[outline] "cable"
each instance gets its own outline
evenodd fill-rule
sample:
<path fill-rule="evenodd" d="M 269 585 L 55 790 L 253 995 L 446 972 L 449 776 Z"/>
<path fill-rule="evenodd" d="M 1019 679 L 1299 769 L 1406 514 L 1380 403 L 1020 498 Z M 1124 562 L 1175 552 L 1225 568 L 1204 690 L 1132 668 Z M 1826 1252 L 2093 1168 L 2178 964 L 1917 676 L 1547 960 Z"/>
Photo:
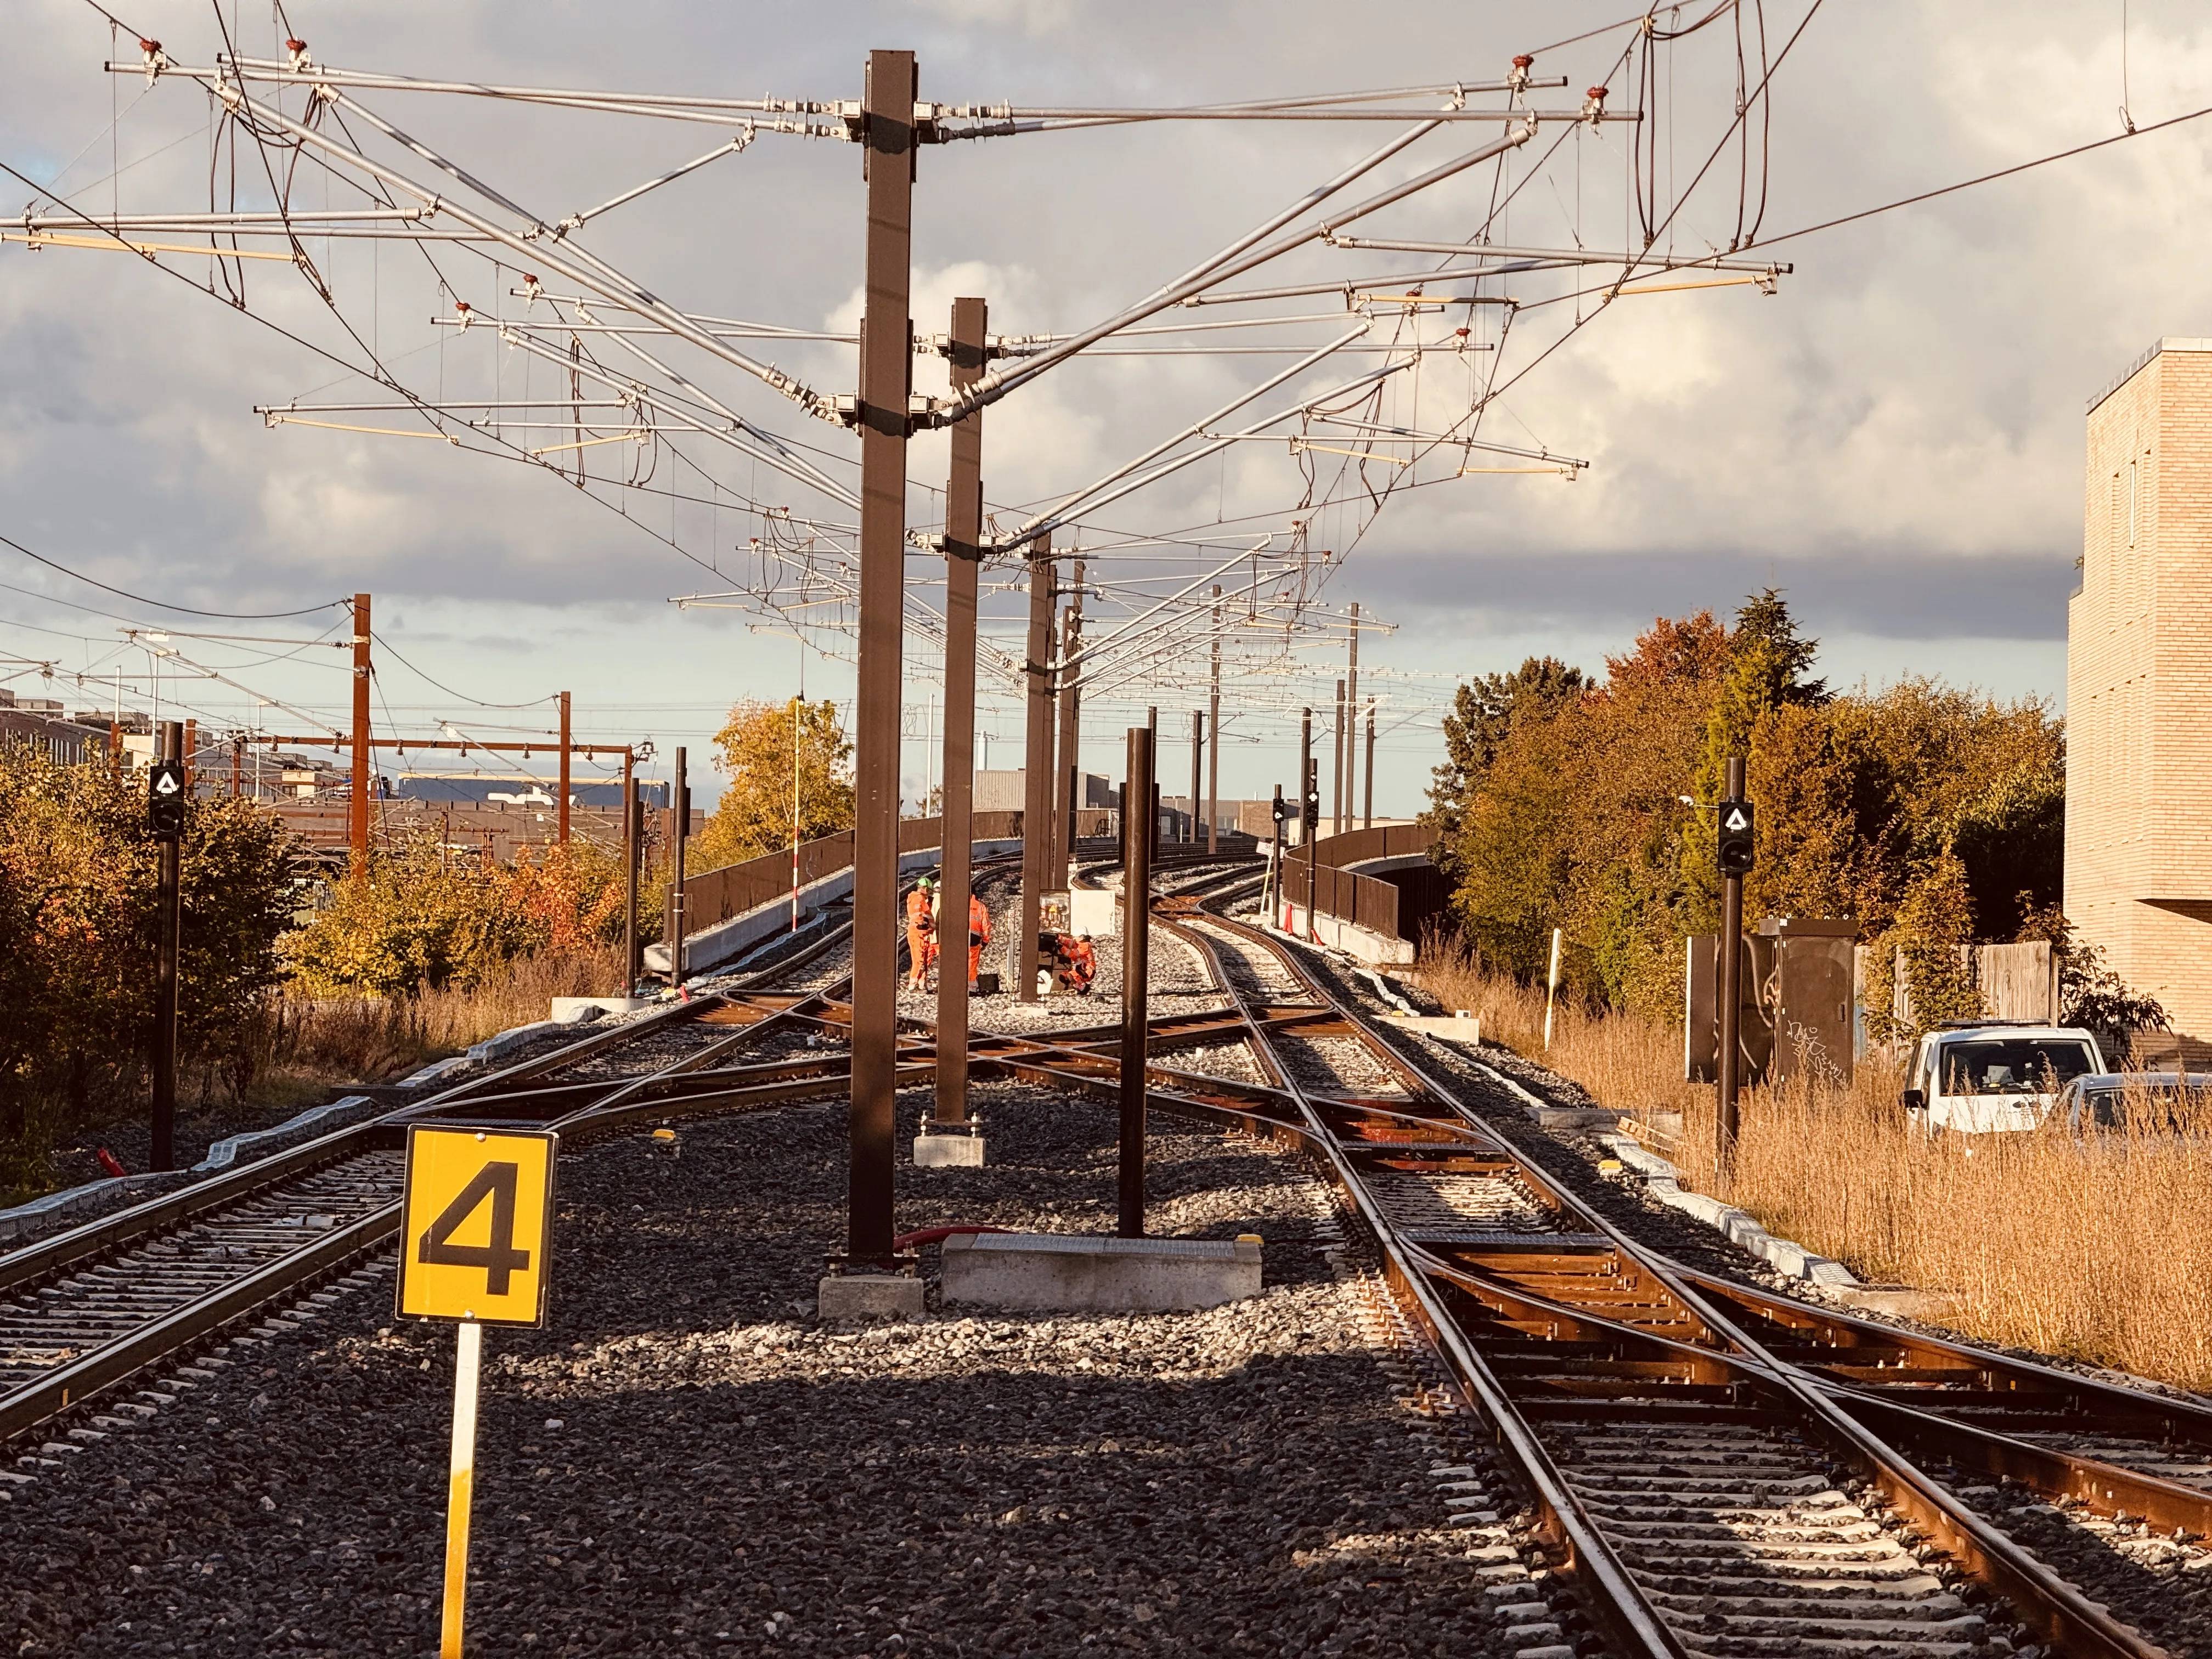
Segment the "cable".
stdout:
<path fill-rule="evenodd" d="M 544 696 L 520 702 L 504 703 L 488 702 L 463 694 L 437 680 L 407 659 L 392 646 L 387 638 L 372 628 L 371 637 L 377 646 L 387 652 L 403 665 L 431 685 L 463 702 L 477 708 L 497 709 L 519 709 L 537 708 L 548 700 Z"/>
<path fill-rule="evenodd" d="M 180 614 L 223 620 L 276 620 L 309 616 L 334 605 L 345 604 L 343 600 L 327 601 L 306 609 L 271 613 L 233 613 L 201 610 L 155 599 L 113 586 L 85 575 L 46 556 L 35 553 L 2 533 L 0 543 L 28 558 L 76 580 L 137 603 Z"/>
<path fill-rule="evenodd" d="M 1766 239 L 1759 246 L 1766 246 L 1824 231 L 2011 176 L 2212 115 L 2212 105 L 2203 108 L 1971 179 Z"/>

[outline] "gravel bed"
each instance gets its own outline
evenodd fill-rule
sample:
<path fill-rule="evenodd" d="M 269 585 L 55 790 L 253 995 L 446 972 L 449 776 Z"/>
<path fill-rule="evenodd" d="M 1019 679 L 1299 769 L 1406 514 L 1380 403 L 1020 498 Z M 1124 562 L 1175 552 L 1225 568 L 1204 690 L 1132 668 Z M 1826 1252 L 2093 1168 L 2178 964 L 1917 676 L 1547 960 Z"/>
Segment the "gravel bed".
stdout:
<path fill-rule="evenodd" d="M 2116 1522 L 2095 1516 L 2073 1499 L 2054 1504 L 2015 1484 L 1990 1485 L 1984 1475 L 1941 1468 L 1932 1471 L 1971 1506 L 2124 1621 L 2136 1626 L 2177 1659 L 2204 1659 L 2212 1655 L 2212 1552 L 2201 1540 L 2185 1542 L 2155 1535 L 2141 1522 Z"/>
<path fill-rule="evenodd" d="M 640 1138 L 605 1144 L 563 1164 L 550 1328 L 489 1333 L 478 1474 L 471 1650 L 487 1654 L 1070 1653 L 1088 1646 L 1223 1653 L 1504 1654 L 1529 1644 L 1508 1623 L 1552 1613 L 1493 1510 L 1492 1468 L 1399 1402 L 1361 1294 L 1334 1267 L 1345 1248 L 1320 1186 L 1288 1152 L 1156 1119 L 1151 1188 L 1155 1231 L 1267 1238 L 1267 1288 L 1258 1299 L 1200 1314 L 1017 1316 L 942 1310 L 910 1324 L 828 1328 L 810 1312 L 822 1258 L 842 1232 L 846 1157 L 842 1109 L 794 1108 L 685 1125 L 672 1152 Z M 228 1364 L 195 1366 L 145 1425 L 45 1456 L 0 1504 L 0 1622 L 21 1655 L 422 1654 L 434 1649 L 452 1351 L 447 1328 L 393 1320 L 380 1291 L 338 1297 L 301 1334 L 228 1350 Z M 992 1168 L 900 1172 L 902 1227 L 953 1221 L 1105 1231 L 1114 1213 L 1115 1153 L 1109 1115 L 1049 1091 L 999 1084 L 978 1088 Z M 928 1104 L 914 1091 L 899 1103 L 902 1145 Z"/>
<path fill-rule="evenodd" d="M 1158 1056 L 1158 1063 L 1166 1066 L 1255 1085 L 1265 1085 L 1267 1080 L 1251 1055 L 1248 1044 L 1237 1043 L 1176 1050 Z"/>

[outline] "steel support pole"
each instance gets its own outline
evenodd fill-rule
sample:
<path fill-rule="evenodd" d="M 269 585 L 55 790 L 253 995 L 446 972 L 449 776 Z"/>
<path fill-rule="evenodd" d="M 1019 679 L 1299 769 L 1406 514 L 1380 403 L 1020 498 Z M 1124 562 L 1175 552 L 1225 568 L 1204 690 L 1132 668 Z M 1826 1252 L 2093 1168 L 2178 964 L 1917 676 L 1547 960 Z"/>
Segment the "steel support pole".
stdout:
<path fill-rule="evenodd" d="M 863 102 L 863 155 L 866 193 L 865 295 L 858 377 L 862 494 L 856 714 L 852 1085 L 849 1123 L 848 1265 L 890 1264 L 893 1259 L 898 819 L 906 483 L 912 358 L 909 304 L 916 65 L 911 52 L 878 50 L 869 56 Z"/>
<path fill-rule="evenodd" d="M 686 861 L 690 829 L 690 793 L 688 787 L 687 750 L 682 745 L 675 750 L 674 778 L 672 792 L 670 850 L 672 858 L 667 934 L 669 943 L 671 985 L 679 985 L 684 976 L 684 943 L 688 927 L 686 880 Z"/>
<path fill-rule="evenodd" d="M 1265 914 L 1268 924 L 1273 926 L 1280 919 L 1281 874 L 1285 841 L 1282 816 L 1279 809 L 1283 799 L 1281 785 L 1277 784 L 1273 786 L 1273 840 L 1272 853 L 1267 874 L 1266 885 L 1268 900 Z"/>
<path fill-rule="evenodd" d="M 1214 604 L 1207 728 L 1212 745 L 1208 751 L 1206 823 L 1206 842 L 1209 854 L 1218 854 L 1218 765 L 1220 745 L 1219 692 L 1220 670 L 1221 586 L 1216 583 L 1212 590 Z"/>
<path fill-rule="evenodd" d="M 625 873 L 624 959 L 623 993 L 625 999 L 635 996 L 638 977 L 638 908 L 640 833 L 640 812 L 633 755 L 625 752 L 623 788 L 623 843 Z"/>
<path fill-rule="evenodd" d="M 1064 673 L 1059 690 L 1059 757 L 1055 774 L 1057 795 L 1055 830 L 1050 874 L 1050 890 L 1065 890 L 1070 886 L 1070 869 L 1079 810 L 1079 689 L 1076 674 Z M 1085 571 L 1085 561 L 1074 560 L 1069 602 L 1063 612 L 1062 664 L 1073 664 L 1081 647 L 1083 591 Z"/>
<path fill-rule="evenodd" d="M 1717 991 L 1718 1008 L 1716 1157 L 1724 1194 L 1732 1170 L 1739 1129 L 1738 1103 L 1741 1062 L 1740 1029 L 1742 953 L 1742 880 L 1740 875 L 1723 875 L 1722 912 L 1718 937 Z M 1723 799 L 1741 799 L 1745 786 L 1745 761 L 1733 756 L 1726 760 Z"/>
<path fill-rule="evenodd" d="M 1022 933 L 1018 957 L 1020 981 L 1016 991 L 1021 1002 L 1036 1002 L 1039 997 L 1036 981 L 1041 963 L 1036 939 L 1042 920 L 1041 896 L 1048 876 L 1052 812 L 1053 718 L 1051 651 L 1054 599 L 1054 571 L 1048 538 L 1041 538 L 1031 548 L 1029 574 L 1030 599 L 1025 660 L 1026 678 L 1024 851 L 1020 917 Z"/>
<path fill-rule="evenodd" d="M 1340 678 L 1335 682 L 1334 714 L 1332 723 L 1333 750 L 1333 776 L 1329 817 L 1332 835 L 1341 834 L 1346 826 L 1345 802 L 1347 756 L 1346 750 L 1346 681 Z"/>
<path fill-rule="evenodd" d="M 1340 811 L 1341 831 L 1347 831 L 1355 826 L 1351 803 L 1354 793 L 1358 759 L 1356 750 L 1358 694 L 1358 648 L 1360 608 L 1356 601 L 1350 605 L 1349 655 L 1344 705 L 1345 802 Z"/>
<path fill-rule="evenodd" d="M 1119 1086 L 1119 1236 L 1140 1238 L 1145 1231 L 1145 1156 L 1146 1074 L 1148 1043 L 1149 906 L 1151 893 L 1151 834 L 1126 809 L 1123 815 L 1124 904 L 1123 1012 Z M 1149 801 L 1154 794 L 1154 738 L 1150 729 L 1132 727 L 1127 732 L 1126 800 Z"/>
<path fill-rule="evenodd" d="M 1313 863 L 1312 846 L 1317 824 L 1307 817 L 1307 806 L 1313 795 L 1316 762 L 1312 755 L 1312 710 L 1309 707 L 1301 710 L 1300 745 L 1297 788 L 1298 835 L 1297 842 L 1305 854 L 1310 878 Z M 1311 925 L 1310 904 L 1311 884 L 1309 880 L 1309 925 Z"/>
<path fill-rule="evenodd" d="M 1155 763 L 1149 798 L 1149 824 L 1147 843 L 1152 861 L 1157 861 L 1160 840 L 1160 787 Z M 1147 706 L 1146 729 L 1152 754 L 1157 763 L 1158 720 L 1157 706 Z"/>
<path fill-rule="evenodd" d="M 937 1126 L 963 1126 L 967 1121 L 969 995 L 966 943 L 972 886 L 972 806 L 977 612 L 981 525 L 981 407 L 952 425 L 945 514 L 946 596 L 940 915 L 934 1117 Z M 955 298 L 950 320 L 951 383 L 955 391 L 973 384 L 984 372 L 988 311 L 983 298 Z"/>
<path fill-rule="evenodd" d="M 1200 817 L 1203 805 L 1200 793 L 1205 738 L 1204 711 L 1194 710 L 1192 714 L 1190 811 L 1184 841 L 1194 844 L 1198 841 Z"/>
<path fill-rule="evenodd" d="M 1374 698 L 1370 694 L 1366 715 L 1363 829 L 1373 828 L 1374 807 L 1374 768 L 1376 732 Z"/>
<path fill-rule="evenodd" d="M 570 837 L 571 755 L 571 694 L 566 690 L 557 693 L 560 750 L 558 771 L 557 841 L 565 846 Z"/>
<path fill-rule="evenodd" d="M 174 1139 L 176 1088 L 178 991 L 180 920 L 180 839 L 165 839 L 157 844 L 157 939 L 149 1169 L 161 1172 L 176 1169 Z M 163 722 L 157 734 L 158 759 L 182 761 L 182 726 L 177 722 Z"/>
<path fill-rule="evenodd" d="M 369 726 L 371 678 L 370 636 L 371 595 L 356 592 L 353 605 L 352 775 L 349 797 L 349 836 L 352 866 L 356 873 L 365 872 L 369 841 L 369 769 L 373 763 Z"/>

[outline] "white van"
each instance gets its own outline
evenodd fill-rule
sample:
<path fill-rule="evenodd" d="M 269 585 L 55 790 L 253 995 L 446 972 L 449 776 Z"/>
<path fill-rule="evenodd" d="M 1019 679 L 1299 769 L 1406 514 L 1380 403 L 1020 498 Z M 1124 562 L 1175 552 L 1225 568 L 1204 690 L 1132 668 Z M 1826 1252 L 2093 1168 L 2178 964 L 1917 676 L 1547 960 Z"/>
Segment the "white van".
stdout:
<path fill-rule="evenodd" d="M 1942 1027 L 1923 1035 L 1907 1075 L 1901 1103 L 1923 1130 L 1971 1133 L 2022 1131 L 2036 1127 L 2053 1106 L 2061 1091 L 2075 1079 L 2107 1071 L 2095 1036 L 2084 1029 L 2025 1023 L 1998 1023 Z"/>

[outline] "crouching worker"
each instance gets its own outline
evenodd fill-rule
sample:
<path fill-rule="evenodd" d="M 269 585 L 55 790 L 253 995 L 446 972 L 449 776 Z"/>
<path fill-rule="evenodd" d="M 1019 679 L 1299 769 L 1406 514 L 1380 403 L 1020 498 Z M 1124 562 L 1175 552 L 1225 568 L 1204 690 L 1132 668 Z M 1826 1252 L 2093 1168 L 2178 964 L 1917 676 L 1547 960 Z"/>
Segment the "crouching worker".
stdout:
<path fill-rule="evenodd" d="M 933 908 L 934 882 L 931 877 L 924 876 L 918 880 L 907 899 L 907 928 L 910 964 L 908 989 L 918 990 L 924 988 L 927 972 L 937 958 L 936 926 Z"/>
<path fill-rule="evenodd" d="M 1054 935 L 1054 954 L 1058 983 L 1064 988 L 1082 995 L 1090 994 L 1097 972 L 1096 956 L 1088 933 L 1078 937 L 1062 933 Z"/>

